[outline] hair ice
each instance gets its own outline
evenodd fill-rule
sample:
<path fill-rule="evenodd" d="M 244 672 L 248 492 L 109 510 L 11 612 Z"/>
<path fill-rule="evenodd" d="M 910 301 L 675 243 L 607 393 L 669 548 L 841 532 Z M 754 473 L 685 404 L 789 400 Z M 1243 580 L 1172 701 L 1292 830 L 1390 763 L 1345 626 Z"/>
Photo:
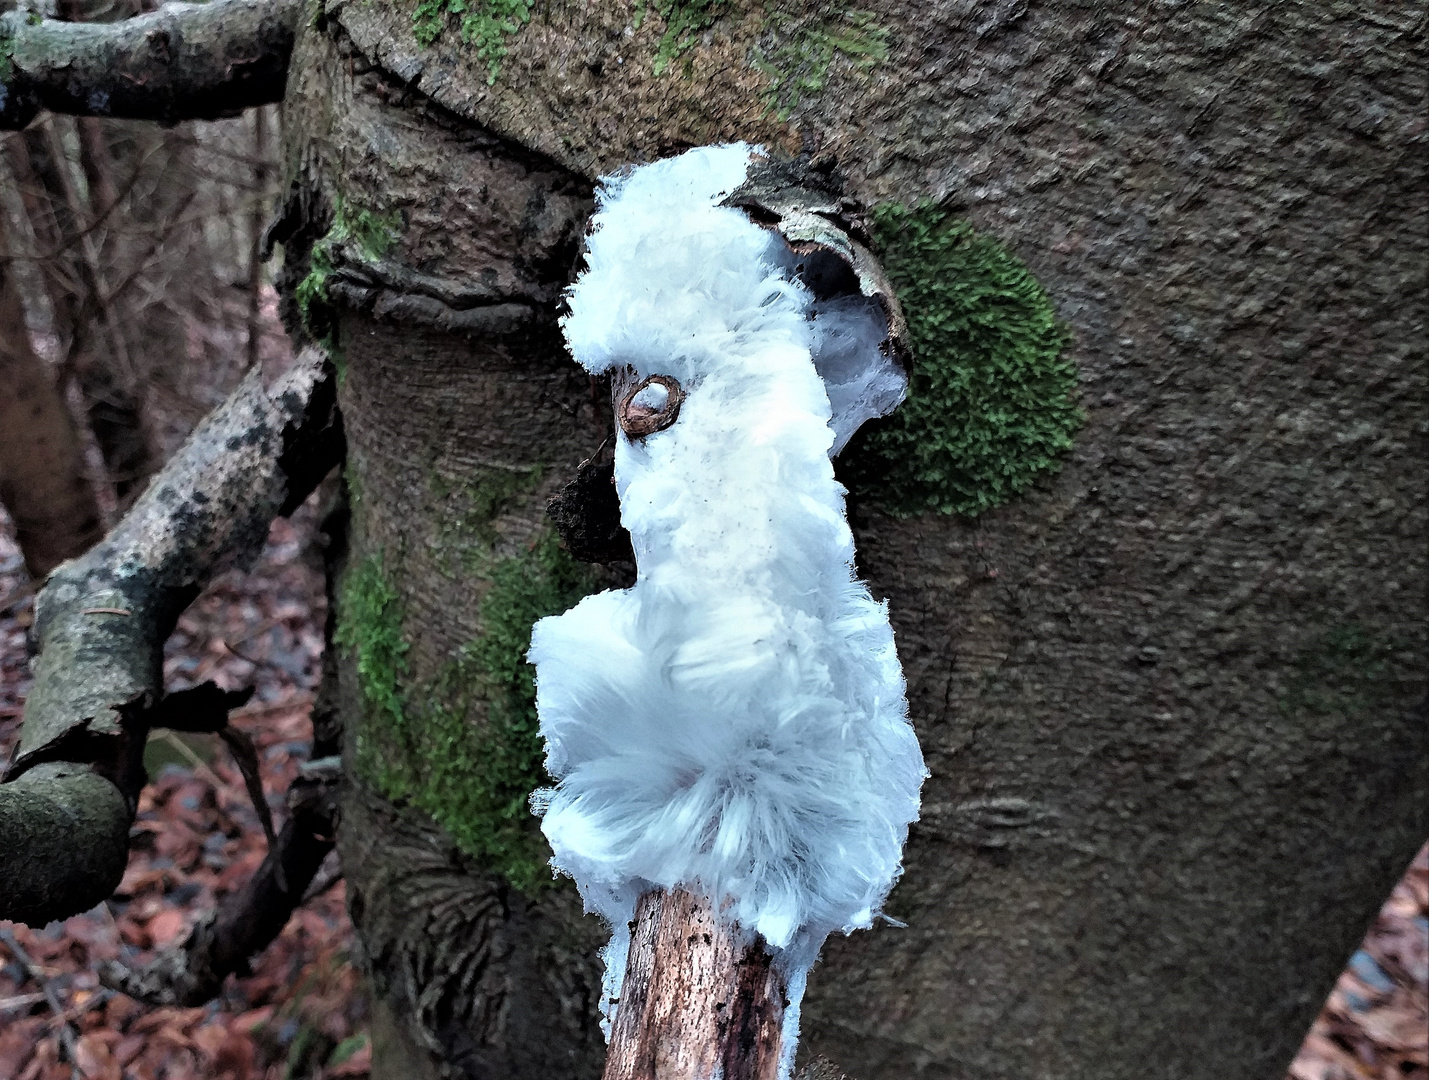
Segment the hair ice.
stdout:
<path fill-rule="evenodd" d="M 594 374 L 629 365 L 639 376 L 672 375 L 687 393 L 676 423 L 637 442 L 618 434 L 615 475 L 623 522 L 633 538 L 639 573 L 632 589 L 603 592 L 535 625 L 529 658 L 537 667 L 537 705 L 554 786 L 533 797 L 557 869 L 574 877 L 587 906 L 611 924 L 605 1002 L 618 997 L 636 899 L 653 886 L 700 890 L 745 930 L 761 934 L 785 972 L 791 1004 L 785 1015 L 785 1073 L 792 1060 L 804 981 L 828 933 L 869 926 L 898 874 L 908 826 L 917 816 L 924 764 L 906 713 L 904 682 L 886 609 L 852 573 L 853 543 L 829 456 L 863 420 L 896 404 L 903 390 L 880 351 L 882 317 L 857 298 L 819 305 L 795 277 L 785 240 L 719 201 L 745 179 L 754 150 L 740 144 L 702 148 L 606 180 L 588 244 L 587 268 L 571 289 L 563 328 L 574 358 Z"/>

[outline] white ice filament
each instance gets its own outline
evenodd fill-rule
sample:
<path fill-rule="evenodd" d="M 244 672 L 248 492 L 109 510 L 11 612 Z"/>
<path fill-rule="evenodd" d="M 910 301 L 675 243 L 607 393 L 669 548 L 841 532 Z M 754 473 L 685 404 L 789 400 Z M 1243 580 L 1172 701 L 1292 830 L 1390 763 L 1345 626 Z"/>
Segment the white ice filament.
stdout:
<path fill-rule="evenodd" d="M 857 298 L 826 318 L 791 274 L 785 242 L 737 210 L 716 204 L 745 178 L 752 150 L 737 144 L 693 151 L 607 180 L 588 250 L 588 269 L 572 288 L 564 331 L 575 359 L 593 373 L 630 365 L 639 376 L 672 375 L 687 394 L 675 424 L 635 442 L 620 435 L 616 452 L 616 484 L 639 564 L 635 587 L 588 597 L 571 610 L 536 624 L 529 656 L 537 668 L 537 702 L 554 786 L 535 798 L 558 869 L 574 877 L 588 906 L 610 922 L 606 998 L 618 996 L 634 903 L 651 886 L 697 888 L 772 947 L 790 984 L 784 1055 L 791 1060 L 804 979 L 828 933 L 869 926 L 897 875 L 925 769 L 906 711 L 904 683 L 886 611 L 852 573 L 853 543 L 829 455 L 891 393 L 873 370 L 880 338 L 860 322 Z M 834 418 L 829 400 L 835 385 L 846 407 Z"/>

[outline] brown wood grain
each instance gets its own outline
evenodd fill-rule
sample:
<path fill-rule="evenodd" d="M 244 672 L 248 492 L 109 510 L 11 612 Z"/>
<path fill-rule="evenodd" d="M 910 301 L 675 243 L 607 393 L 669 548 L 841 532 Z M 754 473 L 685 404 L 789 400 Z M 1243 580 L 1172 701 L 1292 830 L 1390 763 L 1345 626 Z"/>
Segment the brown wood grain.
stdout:
<path fill-rule="evenodd" d="M 646 892 L 638 904 L 621 998 L 617 1006 L 603 1080 L 773 1080 L 777 1075 L 785 1001 L 783 981 L 760 942 L 745 943 L 737 929 L 719 918 L 707 899 L 684 890 Z"/>

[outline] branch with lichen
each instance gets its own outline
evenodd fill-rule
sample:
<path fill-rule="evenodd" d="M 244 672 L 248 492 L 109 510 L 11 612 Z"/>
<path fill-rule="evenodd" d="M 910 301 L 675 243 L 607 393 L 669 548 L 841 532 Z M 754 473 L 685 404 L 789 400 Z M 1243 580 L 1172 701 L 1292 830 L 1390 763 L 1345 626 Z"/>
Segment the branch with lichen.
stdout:
<path fill-rule="evenodd" d="M 251 562 L 262 548 L 272 518 L 294 511 L 342 456 L 343 444 L 331 367 L 317 350 L 309 350 L 269 386 L 256 368 L 223 404 L 204 420 L 106 539 L 82 557 L 63 564 L 50 575 L 36 600 L 34 686 L 26 703 L 20 743 L 0 788 L 0 834 L 6 838 L 0 862 L 0 917 L 38 924 L 86 910 L 111 894 L 125 870 L 129 829 L 145 777 L 141 758 L 151 726 L 187 727 L 182 711 L 199 703 L 193 695 L 164 695 L 162 679 L 163 646 L 179 615 L 214 575 Z"/>
<path fill-rule="evenodd" d="M 23 12 L 0 14 L 0 130 L 21 130 L 42 110 L 74 115 L 174 121 L 232 116 L 247 108 L 282 100 L 300 6 L 298 0 L 216 0 L 205 4 L 169 4 L 152 13 L 119 22 L 100 24 L 44 20 Z"/>

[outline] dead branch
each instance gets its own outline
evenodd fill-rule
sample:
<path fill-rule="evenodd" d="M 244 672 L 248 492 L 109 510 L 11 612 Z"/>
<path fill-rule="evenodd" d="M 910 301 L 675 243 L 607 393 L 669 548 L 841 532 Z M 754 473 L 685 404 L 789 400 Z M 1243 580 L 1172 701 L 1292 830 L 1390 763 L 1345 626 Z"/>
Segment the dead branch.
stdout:
<path fill-rule="evenodd" d="M 85 910 L 110 894 L 124 871 L 128 831 L 144 779 L 141 751 L 156 709 L 163 723 L 162 648 L 179 615 L 216 573 L 251 562 L 261 548 L 273 517 L 293 511 L 341 457 L 343 442 L 335 405 L 335 375 L 317 350 L 309 350 L 268 388 L 258 370 L 252 372 L 226 402 L 205 419 L 104 542 L 54 571 L 36 600 L 34 686 L 26 705 L 20 743 L 0 791 L 0 835 L 7 836 L 0 865 L 0 917 L 41 923 Z"/>
<path fill-rule="evenodd" d="M 304 900 L 306 891 L 334 844 L 341 762 L 334 756 L 309 763 L 288 791 L 289 818 L 263 863 L 247 883 L 200 919 L 182 944 L 165 952 L 138 972 L 114 960 L 101 965 L 100 978 L 107 986 L 154 1005 L 195 1007 L 216 997 L 227 974 L 246 972 L 248 958 L 262 950 L 279 934 L 295 908 Z"/>
<path fill-rule="evenodd" d="M 647 891 L 638 902 L 620 1000 L 616 1008 L 603 1080 L 701 1080 L 716 1075 L 728 1080 L 773 1080 L 778 1074 L 783 1013 L 786 1005 L 783 981 L 760 940 L 744 940 L 737 929 L 718 916 L 708 900 L 686 890 Z"/>
<path fill-rule="evenodd" d="M 206 4 L 169 4 L 155 12 L 116 23 L 32 22 L 25 11 L 0 15 L 0 130 L 21 130 L 43 109 L 78 116 L 102 116 L 171 122 L 235 115 L 249 107 L 282 100 L 296 23 L 302 6 L 297 0 L 216 0 Z"/>

